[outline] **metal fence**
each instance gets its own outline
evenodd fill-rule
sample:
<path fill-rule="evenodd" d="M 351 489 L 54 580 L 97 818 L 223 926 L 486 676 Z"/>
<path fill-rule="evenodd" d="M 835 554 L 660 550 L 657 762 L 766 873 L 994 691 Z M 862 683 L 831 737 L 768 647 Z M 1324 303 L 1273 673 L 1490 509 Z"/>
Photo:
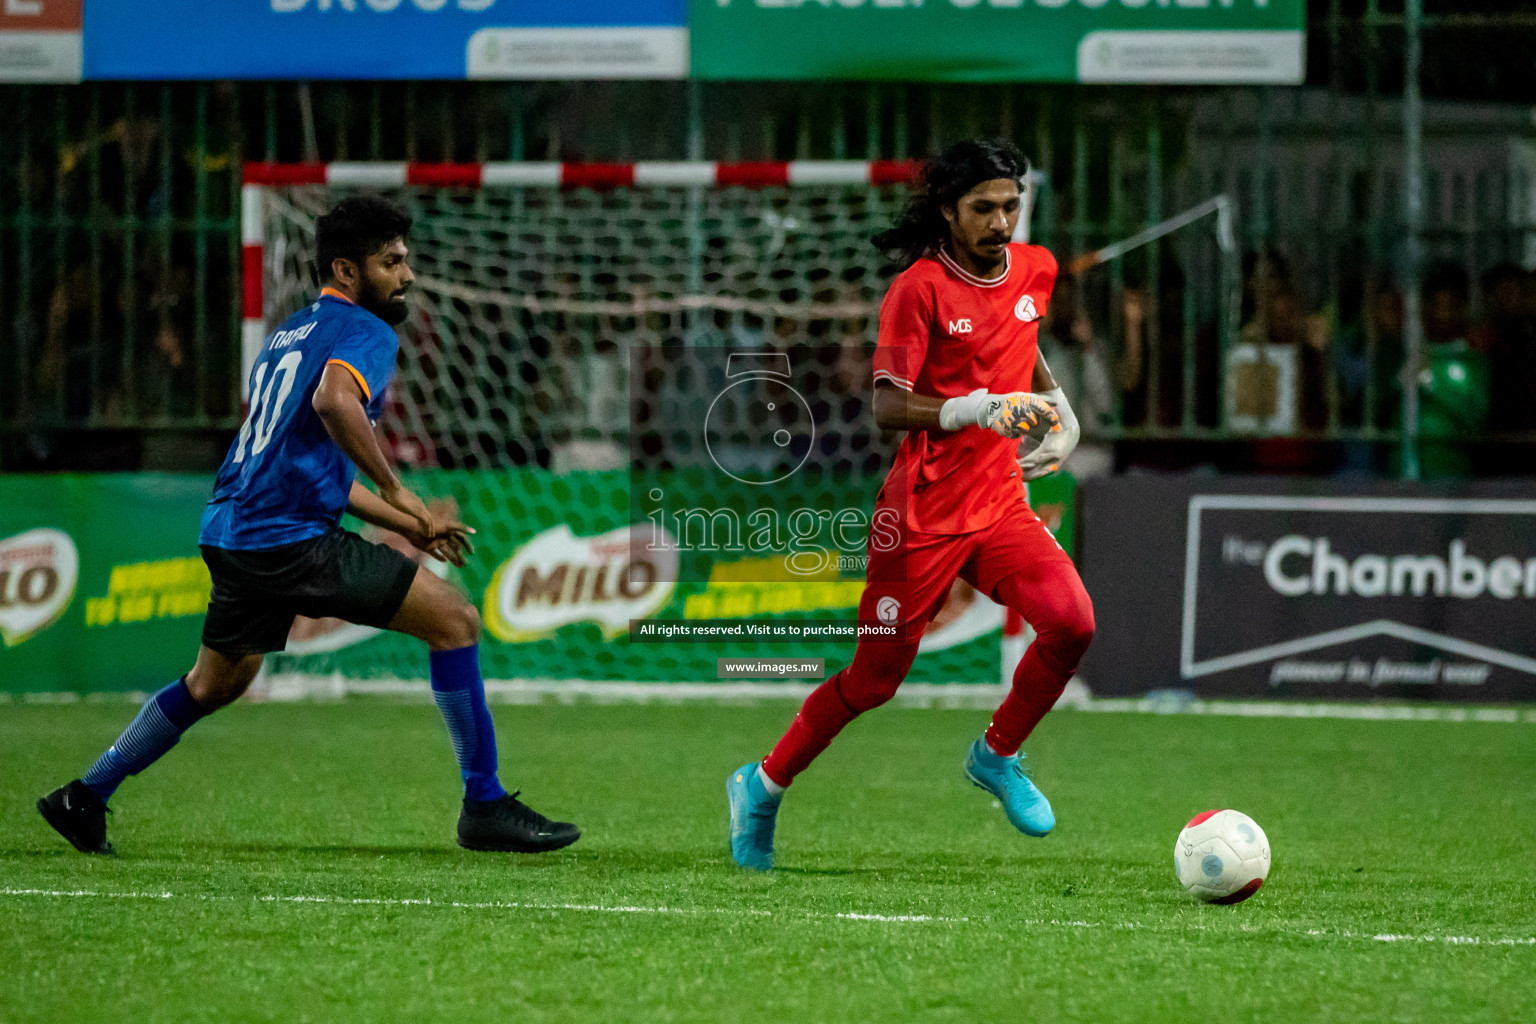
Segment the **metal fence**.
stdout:
<path fill-rule="evenodd" d="M 1362 15 L 1335 1 L 1313 32 L 1309 88 L 1256 89 L 725 83 L 209 83 L 0 86 L 0 453 L 3 466 L 58 465 L 48 448 L 62 431 L 221 436 L 238 425 L 239 171 L 242 160 L 410 159 L 415 161 L 879 158 L 923 155 L 960 136 L 1011 136 L 1045 173 L 1033 233 L 1067 262 L 1217 196 L 1229 196 L 1242 271 L 1225 271 L 1214 220 L 1206 218 L 1064 283 L 1048 331 L 1048 349 L 1086 399 L 1095 438 L 1153 442 L 1280 436 L 1371 446 L 1396 438 L 1401 385 L 1402 139 L 1400 101 L 1391 96 L 1396 22 L 1371 2 Z M 1536 264 L 1536 135 L 1526 106 L 1436 100 L 1426 106 L 1428 307 L 1432 343 L 1470 339 L 1471 357 L 1441 367 L 1446 374 L 1473 372 L 1483 409 L 1467 421 L 1466 434 L 1524 441 L 1536 428 L 1520 390 L 1536 386 L 1536 302 L 1527 268 Z"/>

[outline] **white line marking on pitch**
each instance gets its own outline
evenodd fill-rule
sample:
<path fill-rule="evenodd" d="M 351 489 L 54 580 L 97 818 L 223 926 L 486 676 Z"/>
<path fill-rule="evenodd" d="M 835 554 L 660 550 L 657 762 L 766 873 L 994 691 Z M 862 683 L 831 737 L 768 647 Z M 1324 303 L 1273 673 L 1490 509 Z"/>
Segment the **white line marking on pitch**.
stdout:
<path fill-rule="evenodd" d="M 1105 697 L 1061 707 L 1090 712 L 1388 721 L 1511 723 L 1536 724 L 1536 708 L 1398 705 L 1319 701 L 1195 700 Z M 730 701 L 769 699 L 805 700 L 814 684 L 729 682 L 721 683 L 637 683 L 573 680 L 486 680 L 487 695 L 497 703 L 534 704 L 550 700 L 569 703 L 584 699 L 600 704 L 665 702 L 677 705 L 695 700 Z M 335 678 L 283 674 L 273 678 L 273 688 L 263 699 L 282 702 L 362 696 L 385 696 L 425 701 L 431 691 L 427 682 L 394 679 L 351 681 Z M 940 683 L 906 683 L 892 702 L 910 708 L 994 709 L 1001 695 L 997 684 Z M 138 706 L 149 697 L 144 691 L 0 693 L 0 704 L 61 704 L 124 701 Z"/>
<path fill-rule="evenodd" d="M 349 906 L 379 906 L 402 907 L 418 906 L 484 910 L 495 909 L 541 911 L 569 911 L 614 914 L 686 915 L 777 916 L 819 919 L 835 919 L 884 923 L 965 923 L 969 918 L 922 915 L 888 915 L 854 912 L 826 913 L 806 912 L 802 913 L 780 912 L 751 908 L 700 908 L 507 901 L 461 901 L 426 898 L 358 898 L 300 895 L 262 895 L 249 898 L 254 902 L 277 903 L 307 903 Z M 183 895 L 166 892 L 118 892 L 86 890 L 1 889 L 0 895 L 18 897 L 26 896 L 64 898 L 139 899 L 157 900 L 184 899 L 208 902 L 236 901 L 242 897 L 200 894 Z"/>
<path fill-rule="evenodd" d="M 1398 942 L 1439 943 L 1455 945 L 1531 946 L 1536 946 L 1536 937 L 1524 937 L 1488 938 L 1469 936 L 1447 936 L 1380 933 L 1367 935 L 1346 931 L 1328 931 L 1312 929 L 1307 932 L 1308 936 L 1325 937 L 1338 937 L 1369 940 L 1386 943 Z"/>
<path fill-rule="evenodd" d="M 297 895 L 264 895 L 249 897 L 202 894 L 178 894 L 169 892 L 24 889 L 0 888 L 0 896 L 19 897 L 167 900 L 179 899 L 206 902 L 235 902 L 243 899 L 264 903 L 306 903 L 348 906 L 427 907 L 480 910 L 566 911 L 615 914 L 686 915 L 720 915 L 854 921 L 897 924 L 918 923 L 1003 923 L 1028 927 L 1101 928 L 1132 930 L 1147 928 L 1163 931 L 1213 930 L 1201 925 L 1190 926 L 1170 925 L 1163 927 L 1132 921 L 1110 922 L 1052 919 L 1006 919 L 850 912 L 833 913 L 774 911 L 752 908 L 685 908 L 681 907 L 497 901 L 461 901 L 427 898 L 361 898 Z M 1344 930 L 1309 929 L 1301 934 L 1315 938 L 1337 938 L 1381 942 L 1440 943 L 1452 945 L 1509 946 L 1536 946 L 1536 937 L 1505 937 L 1447 936 L 1386 933 L 1365 934 Z M 1266 931 L 1244 925 L 1241 930 L 1252 932 Z M 1292 934 L 1276 928 L 1278 934 Z"/>

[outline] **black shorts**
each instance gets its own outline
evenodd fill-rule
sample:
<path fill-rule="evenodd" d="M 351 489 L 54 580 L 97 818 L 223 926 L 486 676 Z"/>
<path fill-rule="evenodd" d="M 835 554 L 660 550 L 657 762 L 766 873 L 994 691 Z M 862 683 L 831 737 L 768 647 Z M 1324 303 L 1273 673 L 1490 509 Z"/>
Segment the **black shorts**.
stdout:
<path fill-rule="evenodd" d="M 314 618 L 332 617 L 367 626 L 386 628 L 404 601 L 417 572 L 417 564 L 393 548 L 369 541 L 335 526 L 322 535 L 285 546 L 258 550 L 236 550 L 205 546 L 200 550 L 212 576 L 212 591 L 202 636 L 203 645 L 226 656 L 237 657 L 283 650 L 296 614 Z"/>

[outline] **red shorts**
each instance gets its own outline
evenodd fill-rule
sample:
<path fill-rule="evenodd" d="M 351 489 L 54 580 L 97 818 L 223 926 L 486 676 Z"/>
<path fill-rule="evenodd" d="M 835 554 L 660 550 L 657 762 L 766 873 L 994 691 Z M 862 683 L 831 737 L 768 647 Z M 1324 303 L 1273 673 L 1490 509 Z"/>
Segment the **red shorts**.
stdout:
<path fill-rule="evenodd" d="M 1071 565 L 1071 559 L 1034 512 L 1022 500 L 994 524 L 979 531 L 963 534 L 932 534 L 913 532 L 901 527 L 902 541 L 891 550 L 877 551 L 875 531 L 868 546 L 867 583 L 860 601 L 858 619 L 903 626 L 902 635 L 916 637 L 941 608 L 957 575 L 986 596 L 996 600 L 996 587 L 1001 581 L 1031 565 L 1045 561 L 1061 561 Z"/>

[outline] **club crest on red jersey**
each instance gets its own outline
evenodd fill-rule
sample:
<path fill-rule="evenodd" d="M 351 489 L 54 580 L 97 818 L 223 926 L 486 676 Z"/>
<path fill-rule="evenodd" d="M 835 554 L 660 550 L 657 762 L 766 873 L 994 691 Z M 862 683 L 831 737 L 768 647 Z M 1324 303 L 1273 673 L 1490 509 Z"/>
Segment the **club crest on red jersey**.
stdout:
<path fill-rule="evenodd" d="M 1026 293 L 1019 300 L 1014 309 L 1015 316 L 1020 320 L 1027 323 L 1040 318 L 1032 296 Z"/>

